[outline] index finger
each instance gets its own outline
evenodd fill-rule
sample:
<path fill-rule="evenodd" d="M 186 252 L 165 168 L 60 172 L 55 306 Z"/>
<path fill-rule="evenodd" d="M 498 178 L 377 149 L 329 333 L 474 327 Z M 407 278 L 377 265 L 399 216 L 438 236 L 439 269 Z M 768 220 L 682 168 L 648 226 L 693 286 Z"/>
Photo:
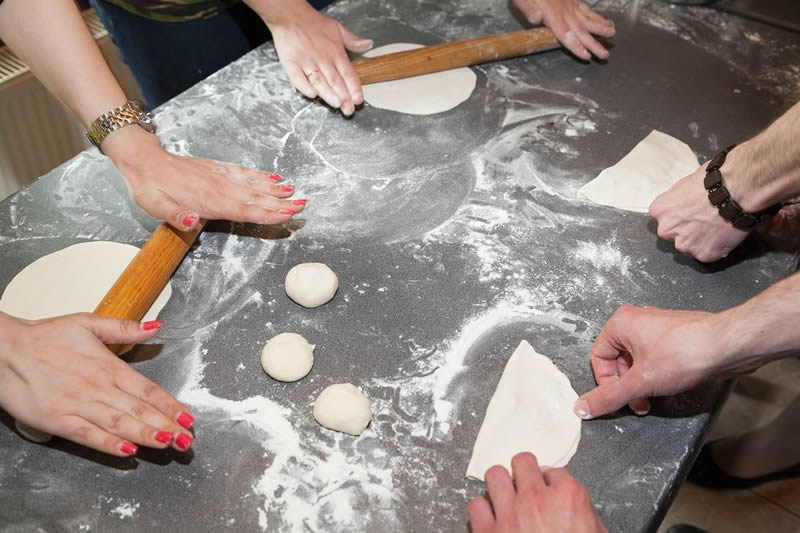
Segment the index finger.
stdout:
<path fill-rule="evenodd" d="M 334 63 L 341 76 L 344 81 L 346 87 L 351 96 L 353 105 L 357 106 L 363 103 L 363 91 L 361 85 L 360 79 L 354 69 L 351 62 L 344 56 L 337 56 Z"/>
<path fill-rule="evenodd" d="M 628 348 L 621 336 L 618 325 L 625 320 L 620 318 L 620 310 L 618 310 L 608 321 L 597 337 L 591 349 L 591 362 L 596 381 L 601 384 L 619 379 L 620 375 L 621 356 L 629 353 Z"/>

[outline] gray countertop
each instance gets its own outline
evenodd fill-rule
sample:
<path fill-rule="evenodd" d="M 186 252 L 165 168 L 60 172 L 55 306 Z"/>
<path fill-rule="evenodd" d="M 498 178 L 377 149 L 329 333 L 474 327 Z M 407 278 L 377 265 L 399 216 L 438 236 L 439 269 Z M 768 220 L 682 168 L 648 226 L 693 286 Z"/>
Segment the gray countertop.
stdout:
<path fill-rule="evenodd" d="M 256 50 L 159 109 L 160 136 L 171 151 L 241 163 L 287 175 L 310 202 L 295 232 L 222 222 L 211 223 L 173 277 L 173 296 L 161 315 L 165 325 L 152 344 L 140 346 L 125 359 L 193 408 L 197 438 L 191 454 L 142 450 L 135 460 L 110 458 L 58 439 L 43 447 L 18 438 L 7 415 L 0 439 L 0 531 L 216 531 L 222 529 L 284 531 L 466 531 L 466 502 L 484 486 L 463 476 L 484 412 L 507 358 L 523 338 L 562 367 L 579 394 L 594 386 L 587 353 L 595 335 L 617 307 L 623 303 L 718 311 L 752 296 L 794 268 L 792 256 L 752 238 L 721 264 L 700 265 L 657 239 L 649 217 L 591 205 L 577 197 L 577 189 L 628 151 L 653 128 L 687 141 L 703 161 L 725 145 L 756 133 L 800 97 L 799 35 L 703 8 L 672 7 L 659 2 L 603 1 L 595 7 L 618 22 L 609 62 L 582 64 L 561 51 L 477 67 L 478 86 L 467 102 L 451 111 L 425 118 L 365 107 L 350 120 L 293 94 L 269 45 Z M 643 531 L 657 528 L 724 394 L 724 384 L 710 383 L 687 394 L 655 400 L 650 416 L 639 418 L 628 412 L 583 424 L 581 443 L 568 469 L 587 486 L 597 510 L 611 531 Z M 158 223 L 130 204 L 122 179 L 99 153 L 88 150 L 0 204 L 0 288 L 33 259 L 78 241 L 105 239 L 141 245 Z M 442 2 L 343 0 L 330 11 L 377 45 L 400 41 L 428 44 L 520 28 L 502 1 Z M 352 381 L 372 400 L 374 420 L 358 439 L 322 429 L 311 418 L 312 401 L 326 384 Z M 300 333 L 317 345 L 313 373 L 296 384 L 279 384 L 263 374 L 258 357 L 265 340 L 285 330 Z M 341 290 L 330 304 L 310 311 L 296 306 L 283 293 L 283 278 L 292 265 L 308 261 L 324 261 L 338 273 Z"/>

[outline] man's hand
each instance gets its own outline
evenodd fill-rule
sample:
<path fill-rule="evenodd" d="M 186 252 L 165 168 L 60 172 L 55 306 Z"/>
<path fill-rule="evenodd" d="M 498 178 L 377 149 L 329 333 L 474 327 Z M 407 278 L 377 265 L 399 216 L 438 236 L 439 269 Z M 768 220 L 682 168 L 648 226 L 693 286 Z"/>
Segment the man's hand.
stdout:
<path fill-rule="evenodd" d="M 584 60 L 590 60 L 593 54 L 600 59 L 607 59 L 609 55 L 608 51 L 594 38 L 592 34 L 607 38 L 612 37 L 615 33 L 613 22 L 601 16 L 579 0 L 514 0 L 514 3 L 532 24 L 536 25 L 544 22 L 553 32 L 557 39 L 575 55 Z"/>
<path fill-rule="evenodd" d="M 155 448 L 173 447 L 183 452 L 191 446 L 194 437 L 187 430 L 194 420 L 187 409 L 163 389 L 139 374 L 107 349 L 104 344 L 130 344 L 149 339 L 159 331 L 160 322 L 139 323 L 106 318 L 86 313 L 36 321 L 20 320 L 0 312 L 0 405 L 18 420 L 32 427 L 112 455 L 129 457 L 137 452 L 137 444 Z"/>
<path fill-rule="evenodd" d="M 627 404 L 636 414 L 643 415 L 649 413 L 649 397 L 676 394 L 687 390 L 711 377 L 730 377 L 751 372 L 765 362 L 757 359 L 754 353 L 738 353 L 734 347 L 737 343 L 736 322 L 724 313 L 711 313 L 663 310 L 655 307 L 640 308 L 633 306 L 623 306 L 615 312 L 598 336 L 591 349 L 591 363 L 598 386 L 578 399 L 573 410 L 583 419 L 595 418 L 617 410 Z"/>
<path fill-rule="evenodd" d="M 517 455 L 512 459 L 513 481 L 504 467 L 495 465 L 486 472 L 485 478 L 491 504 L 485 497 L 475 498 L 468 503 L 468 512 L 473 533 L 598 533 L 607 531 L 594 511 L 587 490 L 563 468 L 549 469 L 540 469 L 534 456 L 526 451 Z"/>
<path fill-rule="evenodd" d="M 337 21 L 317 11 L 303 0 L 289 2 L 281 0 L 246 0 L 247 4 L 257 12 L 271 31 L 278 56 L 293 86 L 307 98 L 321 97 L 331 107 L 340 109 L 344 115 L 352 115 L 356 106 L 363 103 L 363 94 L 360 81 L 345 51 L 364 52 L 373 46 L 372 40 L 359 38 Z"/>
<path fill-rule="evenodd" d="M 262 224 L 277 224 L 287 222 L 304 209 L 307 200 L 288 200 L 296 192 L 293 185 L 279 183 L 280 176 L 251 169 L 238 165 L 206 159 L 179 156 L 169 153 L 162 147 L 158 138 L 136 127 L 125 127 L 110 135 L 102 144 L 103 150 L 112 160 L 128 184 L 133 201 L 151 216 L 165 220 L 179 230 L 188 230 L 195 226 L 199 219 L 221 219 Z"/>
<path fill-rule="evenodd" d="M 694 257 L 700 262 L 713 262 L 725 257 L 747 237 L 748 232 L 735 227 L 720 215 L 717 209 L 709 201 L 703 182 L 705 175 L 705 164 L 690 175 L 683 178 L 668 190 L 657 197 L 649 207 L 650 214 L 658 223 L 657 233 L 660 238 L 674 241 L 676 250 Z"/>

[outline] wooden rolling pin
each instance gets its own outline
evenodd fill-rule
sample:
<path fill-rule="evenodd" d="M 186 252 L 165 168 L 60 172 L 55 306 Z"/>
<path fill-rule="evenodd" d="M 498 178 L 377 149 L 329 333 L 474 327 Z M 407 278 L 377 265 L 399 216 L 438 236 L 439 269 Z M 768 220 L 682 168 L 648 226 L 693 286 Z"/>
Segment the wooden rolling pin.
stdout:
<path fill-rule="evenodd" d="M 181 232 L 166 224 L 161 224 L 137 254 L 94 311 L 96 315 L 121 319 L 140 321 L 159 295 L 202 229 L 206 221 L 200 220 L 197 226 L 191 231 Z M 109 349 L 118 355 L 130 349 L 131 345 L 108 345 Z"/>
<path fill-rule="evenodd" d="M 537 52 L 555 49 L 561 47 L 552 31 L 546 28 L 538 28 L 530 30 L 488 36 L 428 46 L 422 48 L 370 58 L 365 58 L 354 61 L 353 65 L 362 83 L 367 84 L 404 78 L 531 54 Z"/>

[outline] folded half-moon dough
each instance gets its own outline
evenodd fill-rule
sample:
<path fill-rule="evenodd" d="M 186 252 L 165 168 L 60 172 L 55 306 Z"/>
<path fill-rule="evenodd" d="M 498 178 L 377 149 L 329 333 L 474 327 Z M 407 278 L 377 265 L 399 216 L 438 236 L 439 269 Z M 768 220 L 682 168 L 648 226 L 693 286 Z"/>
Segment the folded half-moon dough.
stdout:
<path fill-rule="evenodd" d="M 482 480 L 486 471 L 494 465 L 502 465 L 511 473 L 511 459 L 518 453 L 528 451 L 535 455 L 540 466 L 560 467 L 566 465 L 577 450 L 581 432 L 581 419 L 573 413 L 573 405 L 578 397 L 567 378 L 549 358 L 536 352 L 530 344 L 523 340 L 514 352 L 506 365 L 495 392 L 489 403 L 483 423 L 480 429 L 466 473 L 467 477 Z"/>
<path fill-rule="evenodd" d="M 646 213 L 650 205 L 657 196 L 666 191 L 680 179 L 694 172 L 699 166 L 697 158 L 689 146 L 676 138 L 653 129 L 648 136 L 637 144 L 633 149 L 616 164 L 603 170 L 597 177 L 579 190 L 580 194 L 595 203 L 625 210 Z"/>

